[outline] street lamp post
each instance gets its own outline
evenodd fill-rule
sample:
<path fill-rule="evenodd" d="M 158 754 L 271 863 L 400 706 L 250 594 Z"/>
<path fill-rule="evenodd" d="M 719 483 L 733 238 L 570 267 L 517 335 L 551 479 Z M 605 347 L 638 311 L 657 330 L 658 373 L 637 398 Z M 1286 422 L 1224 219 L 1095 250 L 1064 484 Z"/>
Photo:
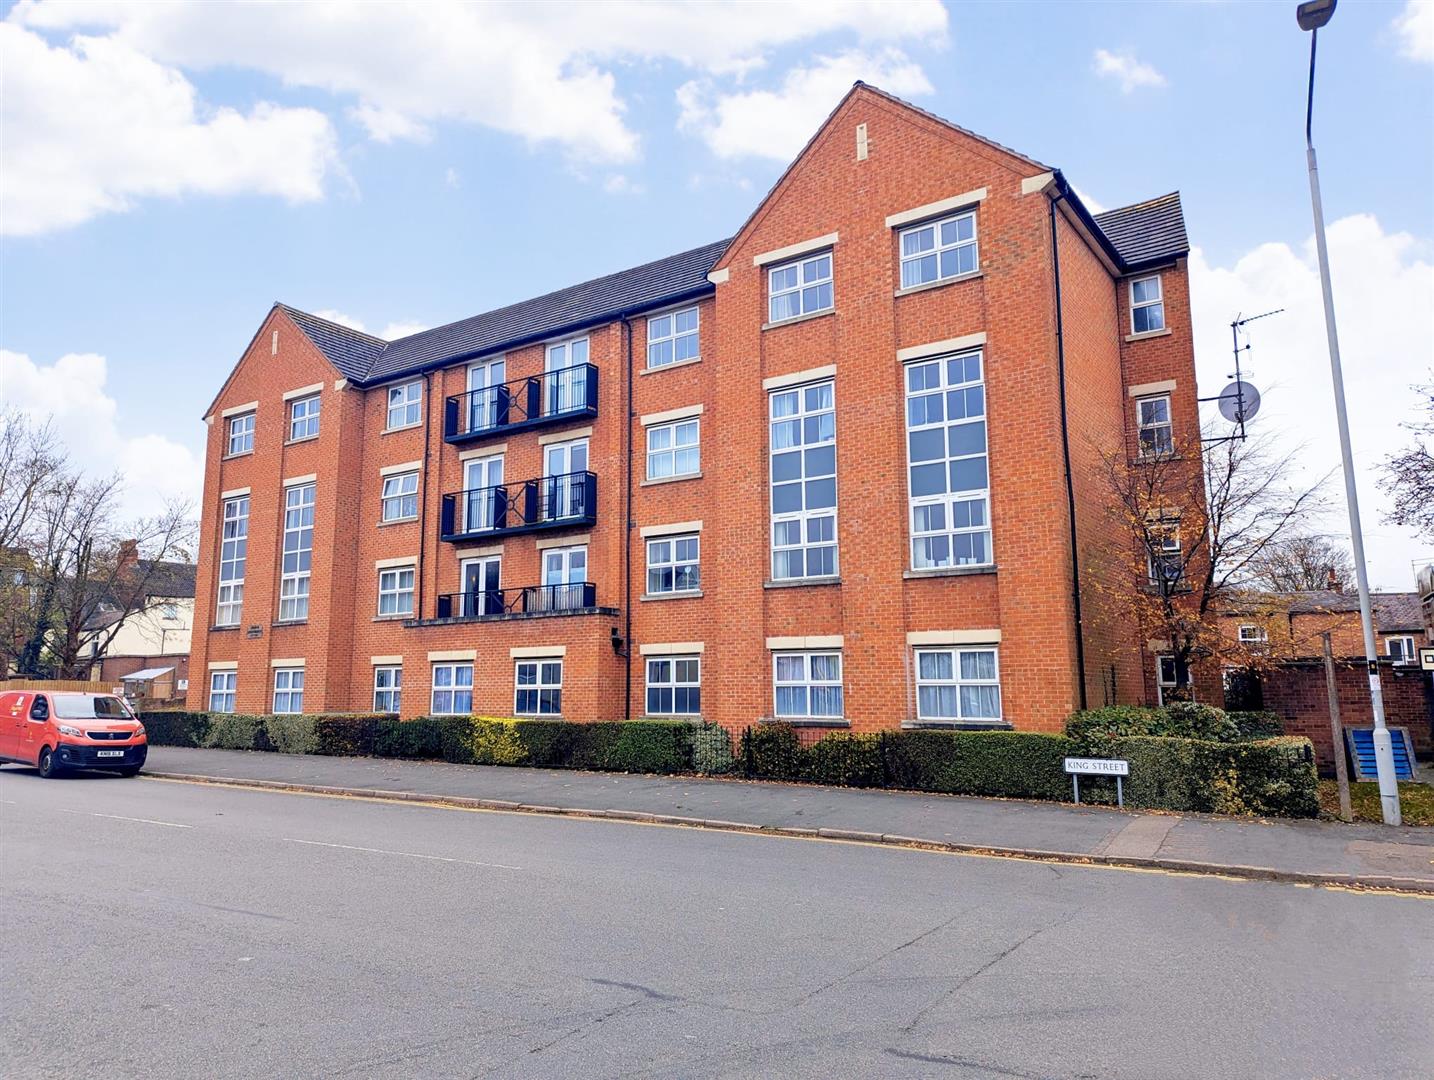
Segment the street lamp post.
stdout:
<path fill-rule="evenodd" d="M 1374 725 L 1373 739 L 1383 819 L 1386 825 L 1400 825 L 1401 813 L 1391 737 L 1385 719 L 1354 470 L 1333 301 L 1316 155 L 1312 140 L 1312 117 L 1317 31 L 1331 19 L 1338 0 L 1311 0 L 1298 6 L 1297 17 L 1301 29 L 1311 32 L 1311 46 L 1306 131 L 1307 160 L 1333 387 L 1355 566 Z M 1343 747 L 1335 747 L 1335 754 L 1343 754 Z"/>

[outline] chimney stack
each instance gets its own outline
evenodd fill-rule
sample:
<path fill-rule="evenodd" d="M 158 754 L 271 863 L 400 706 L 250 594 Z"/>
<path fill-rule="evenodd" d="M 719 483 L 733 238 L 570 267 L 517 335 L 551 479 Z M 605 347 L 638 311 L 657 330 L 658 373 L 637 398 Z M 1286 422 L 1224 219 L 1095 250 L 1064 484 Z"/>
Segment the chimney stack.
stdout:
<path fill-rule="evenodd" d="M 118 554 L 118 573 L 122 574 L 133 568 L 139 560 L 136 540 L 128 539 L 120 542 Z"/>
<path fill-rule="evenodd" d="M 1342 593 L 1340 582 L 1333 566 L 1327 568 L 1327 588 L 1337 593 Z"/>

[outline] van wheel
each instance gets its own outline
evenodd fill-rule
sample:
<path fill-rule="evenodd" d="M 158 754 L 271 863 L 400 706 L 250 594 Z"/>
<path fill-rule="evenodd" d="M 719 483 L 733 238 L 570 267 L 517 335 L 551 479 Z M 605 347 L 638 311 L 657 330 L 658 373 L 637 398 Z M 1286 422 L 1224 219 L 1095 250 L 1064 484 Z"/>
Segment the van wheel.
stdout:
<path fill-rule="evenodd" d="M 38 770 L 41 777 L 48 779 L 60 776 L 63 770 L 55 758 L 50 748 L 46 747 L 41 750 L 38 762 Z"/>
<path fill-rule="evenodd" d="M 140 771 L 141 766 L 130 766 L 117 770 L 120 777 L 130 778 L 135 777 Z"/>

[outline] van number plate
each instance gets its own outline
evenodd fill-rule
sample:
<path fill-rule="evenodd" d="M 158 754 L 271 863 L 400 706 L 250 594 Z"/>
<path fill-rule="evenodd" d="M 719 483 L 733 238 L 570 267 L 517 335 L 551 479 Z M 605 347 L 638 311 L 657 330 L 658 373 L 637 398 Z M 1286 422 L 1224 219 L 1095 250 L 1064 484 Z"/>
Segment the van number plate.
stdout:
<path fill-rule="evenodd" d="M 118 757 L 123 757 L 125 752 L 122 750 L 98 750 L 96 753 L 97 757 L 107 758 Z"/>

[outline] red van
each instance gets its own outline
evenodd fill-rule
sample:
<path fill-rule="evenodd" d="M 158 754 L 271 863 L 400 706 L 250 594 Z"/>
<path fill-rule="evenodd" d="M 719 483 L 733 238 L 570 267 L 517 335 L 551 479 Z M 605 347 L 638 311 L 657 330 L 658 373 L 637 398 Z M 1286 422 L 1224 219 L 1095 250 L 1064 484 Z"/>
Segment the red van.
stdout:
<path fill-rule="evenodd" d="M 115 771 L 124 776 L 135 776 L 144 765 L 148 751 L 145 729 L 124 700 L 114 695 L 63 691 L 7 691 L 0 694 L 0 762 L 11 762 L 37 767 L 42 777 L 50 778 L 71 769 L 99 769 Z"/>

